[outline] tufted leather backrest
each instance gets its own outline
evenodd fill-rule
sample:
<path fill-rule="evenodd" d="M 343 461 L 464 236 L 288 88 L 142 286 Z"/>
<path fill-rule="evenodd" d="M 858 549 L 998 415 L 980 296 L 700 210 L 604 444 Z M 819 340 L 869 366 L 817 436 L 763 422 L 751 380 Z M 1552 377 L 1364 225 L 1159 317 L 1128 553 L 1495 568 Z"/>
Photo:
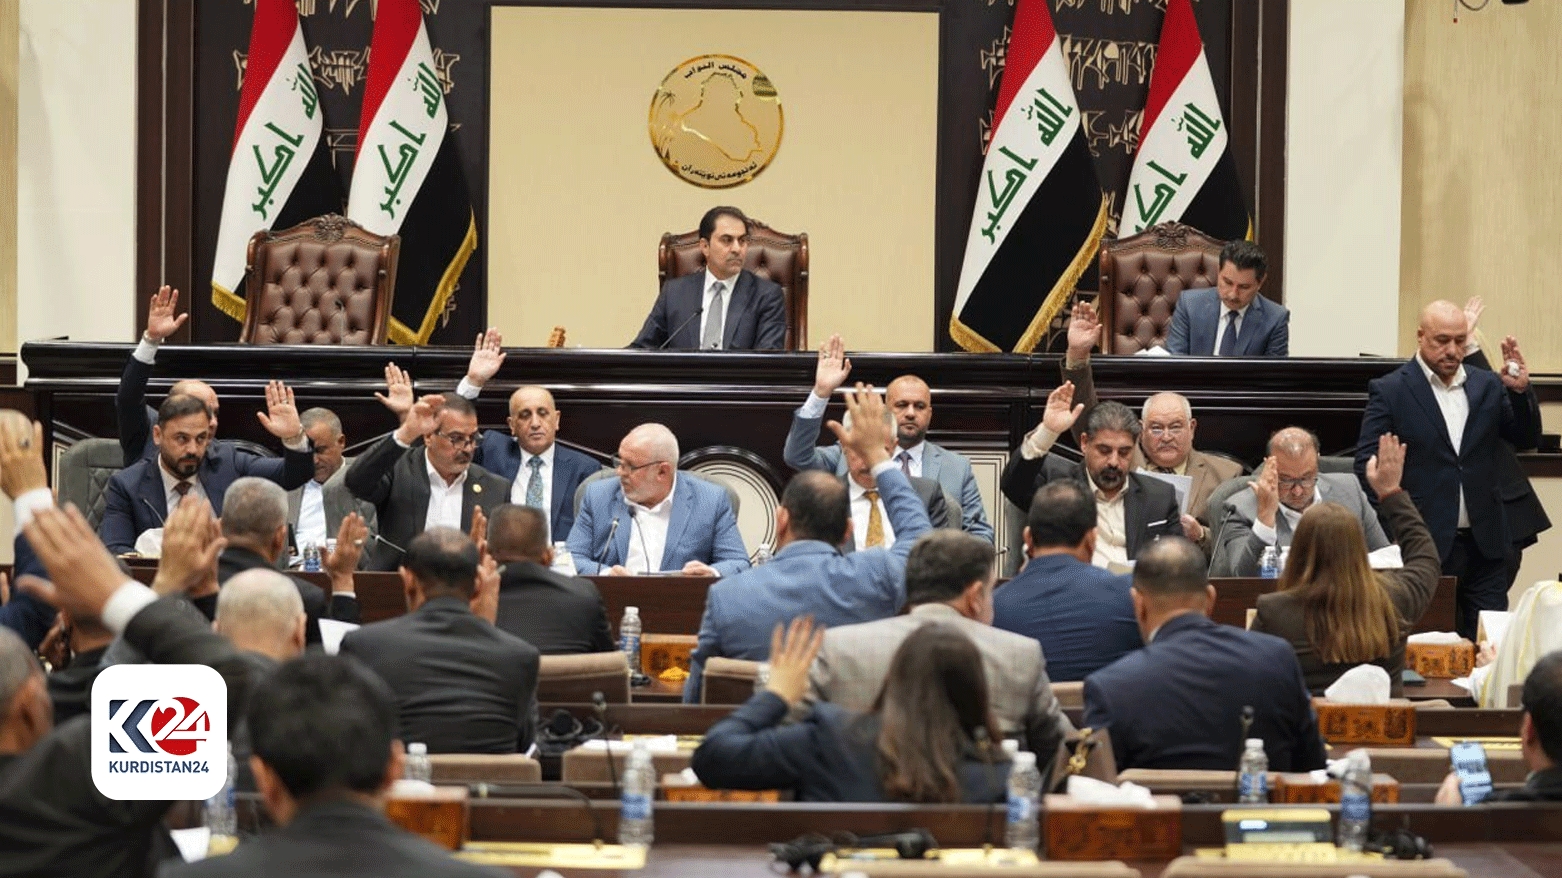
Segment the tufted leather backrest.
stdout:
<path fill-rule="evenodd" d="M 66 449 L 59 459 L 56 475 L 56 485 L 60 503 L 72 502 L 81 510 L 91 526 L 96 529 L 101 522 L 106 504 L 106 487 L 108 482 L 124 465 L 124 453 L 117 438 L 88 438 L 79 440 Z"/>
<path fill-rule="evenodd" d="M 378 236 L 339 215 L 326 215 L 282 231 L 258 231 L 249 243 L 246 279 L 246 315 L 240 341 L 259 344 L 337 344 L 356 345 L 385 344 L 400 244 L 399 236 Z"/>
<path fill-rule="evenodd" d="M 749 244 L 744 267 L 760 277 L 773 281 L 782 287 L 787 318 L 785 350 L 807 350 L 807 309 L 809 262 L 808 233 L 792 235 L 778 231 L 749 217 Z M 659 284 L 705 269 L 705 259 L 699 248 L 698 230 L 679 234 L 664 233 L 658 249 Z"/>
<path fill-rule="evenodd" d="M 1103 242 L 1100 257 L 1100 295 L 1096 303 L 1102 323 L 1109 328 L 1102 353 L 1129 354 L 1164 343 L 1178 298 L 1184 290 L 1216 286 L 1222 242 L 1177 221 L 1156 225 L 1137 235 Z"/>

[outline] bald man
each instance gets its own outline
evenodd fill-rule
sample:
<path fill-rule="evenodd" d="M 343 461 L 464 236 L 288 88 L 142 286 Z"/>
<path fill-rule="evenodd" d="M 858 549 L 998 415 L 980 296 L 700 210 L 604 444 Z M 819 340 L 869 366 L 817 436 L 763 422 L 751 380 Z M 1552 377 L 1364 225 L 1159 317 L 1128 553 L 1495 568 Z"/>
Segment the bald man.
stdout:
<path fill-rule="evenodd" d="M 636 426 L 621 442 L 614 461 L 617 478 L 594 481 L 586 488 L 567 545 L 580 575 L 636 575 L 663 572 L 680 572 L 688 575 L 727 576 L 749 568 L 748 555 L 725 489 L 690 473 L 677 471 L 679 448 L 677 439 L 665 425 L 649 423 Z"/>
<path fill-rule="evenodd" d="M 551 542 L 566 541 L 575 519 L 573 497 L 579 485 L 602 468 L 594 458 L 558 444 L 556 439 L 562 416 L 551 393 L 541 386 L 528 385 L 517 388 L 510 396 L 508 406 L 509 435 L 485 430 L 472 462 L 512 482 L 509 503 L 535 508 L 545 517 Z M 466 375 L 457 387 L 458 394 L 474 401 L 503 362 L 502 337 L 496 328 L 478 336 Z"/>
<path fill-rule="evenodd" d="M 1439 549 L 1444 573 L 1458 578 L 1456 628 L 1461 635 L 1474 639 L 1480 609 L 1506 610 L 1508 583 L 1506 571 L 1514 540 L 1502 500 L 1498 460 L 1502 438 L 1519 450 L 1536 447 L 1541 427 L 1539 407 L 1518 342 L 1511 335 L 1503 341 L 1495 372 L 1463 367 L 1470 326 L 1462 307 L 1441 299 L 1428 304 L 1419 315 L 1416 356 L 1399 369 L 1371 383 L 1356 453 L 1356 471 L 1363 479 L 1367 460 L 1375 453 L 1381 434 L 1394 433 L 1407 447 L 1403 487 L 1415 501 Z"/>

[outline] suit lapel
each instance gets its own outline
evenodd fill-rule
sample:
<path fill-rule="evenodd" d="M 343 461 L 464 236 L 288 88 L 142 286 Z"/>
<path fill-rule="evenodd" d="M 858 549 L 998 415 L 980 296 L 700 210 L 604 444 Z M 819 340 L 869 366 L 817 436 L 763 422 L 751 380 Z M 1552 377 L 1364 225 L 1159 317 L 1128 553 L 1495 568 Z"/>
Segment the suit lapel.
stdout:
<path fill-rule="evenodd" d="M 692 316 L 703 306 L 704 281 L 707 274 L 703 268 L 698 272 L 679 279 L 686 282 L 680 292 L 679 298 L 683 299 L 683 307 L 677 309 L 672 328 L 677 330 L 677 335 L 669 339 L 668 348 L 685 348 L 698 349 L 700 339 L 700 319 Z"/>
<path fill-rule="evenodd" d="M 1476 428 L 1478 420 L 1476 412 L 1486 405 L 1493 387 L 1491 382 L 1474 380 L 1476 373 L 1472 370 L 1466 370 L 1466 381 L 1464 387 L 1467 400 L 1468 410 L 1460 445 L 1461 453 L 1471 448 L 1471 431 Z"/>
<path fill-rule="evenodd" d="M 431 489 L 426 456 L 426 447 L 419 445 L 417 455 L 404 458 L 415 471 L 412 478 L 407 480 L 412 494 L 411 502 L 407 504 L 409 514 L 415 516 L 415 520 L 419 522 L 426 521 L 428 505 L 431 498 Z M 413 533 L 420 533 L 424 528 L 420 525 L 414 527 Z"/>
<path fill-rule="evenodd" d="M 924 441 L 922 463 L 922 477 L 941 484 L 939 477 L 942 449 Z"/>
<path fill-rule="evenodd" d="M 288 508 L 288 521 L 295 524 L 298 522 L 301 509 L 301 499 L 303 491 L 303 487 L 298 487 L 287 492 Z"/>
<path fill-rule="evenodd" d="M 573 492 L 565 490 L 574 472 L 565 473 L 566 459 L 559 452 L 557 445 L 555 445 L 554 464 L 552 468 L 551 487 L 552 494 L 549 513 L 549 522 L 550 526 L 560 520 L 573 503 L 573 496 L 565 497 L 566 493 L 573 494 Z M 517 469 L 517 481 L 523 476 Z"/>
<path fill-rule="evenodd" d="M 746 270 L 737 275 L 725 309 L 722 342 L 723 350 L 730 350 L 734 346 L 737 329 L 741 324 L 740 316 L 750 303 L 755 282 Z"/>
<path fill-rule="evenodd" d="M 1124 488 L 1124 500 L 1123 507 L 1124 513 L 1125 549 L 1130 560 L 1136 556 L 1140 534 L 1146 521 L 1140 495 L 1141 491 L 1134 474 L 1130 473 L 1127 477 Z"/>
<path fill-rule="evenodd" d="M 1453 450 L 1452 440 L 1448 433 L 1446 423 L 1429 383 L 1427 376 L 1422 372 L 1418 359 L 1414 357 L 1403 367 L 1405 381 L 1409 386 L 1410 394 L 1421 407 L 1426 415 L 1436 427 L 1436 432 L 1443 440 L 1449 451 Z"/>
<path fill-rule="evenodd" d="M 695 499 L 690 481 L 680 474 L 675 476 L 675 489 L 672 512 L 667 531 L 662 558 L 654 559 L 659 568 L 676 547 L 682 545 L 684 534 L 687 529 Z"/>
<path fill-rule="evenodd" d="M 1203 319 L 1190 321 L 1190 355 L 1211 355 L 1214 351 L 1215 338 L 1221 313 L 1218 296 L 1211 296 L 1201 306 L 1206 315 Z"/>
<path fill-rule="evenodd" d="M 162 526 L 166 521 L 168 512 L 165 493 L 163 486 L 160 468 L 157 457 L 153 457 L 142 478 L 141 494 L 160 518 L 158 526 Z"/>
<path fill-rule="evenodd" d="M 1261 356 L 1264 352 L 1263 348 L 1254 342 L 1263 334 L 1266 311 L 1263 295 L 1256 295 L 1243 318 L 1238 341 L 1237 353 L 1242 356 Z"/>

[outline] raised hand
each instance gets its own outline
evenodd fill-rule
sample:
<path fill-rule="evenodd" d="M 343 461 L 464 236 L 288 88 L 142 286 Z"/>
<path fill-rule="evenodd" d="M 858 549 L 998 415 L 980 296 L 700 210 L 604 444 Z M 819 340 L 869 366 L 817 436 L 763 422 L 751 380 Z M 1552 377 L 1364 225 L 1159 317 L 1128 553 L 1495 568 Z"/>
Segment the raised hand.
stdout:
<path fill-rule="evenodd" d="M 1255 492 L 1257 503 L 1256 520 L 1271 528 L 1275 528 L 1275 516 L 1278 511 L 1279 499 L 1278 469 L 1274 457 L 1269 457 L 1264 461 L 1262 472 L 1250 482 L 1250 488 Z"/>
<path fill-rule="evenodd" d="M 38 488 L 48 488 L 48 482 L 42 454 L 43 444 L 41 424 L 31 422 L 24 416 L 12 410 L 0 410 L 0 490 L 13 499 Z"/>
<path fill-rule="evenodd" d="M 1509 335 L 1502 341 L 1501 348 L 1503 363 L 1498 369 L 1498 375 L 1505 387 L 1514 392 L 1524 392 L 1529 387 L 1529 372 L 1515 336 Z M 1516 365 L 1516 375 L 1510 373 L 1510 365 Z"/>
<path fill-rule="evenodd" d="M 1202 524 L 1193 516 L 1186 514 L 1181 514 L 1180 521 L 1186 538 L 1196 543 L 1202 539 L 1206 531 Z"/>
<path fill-rule="evenodd" d="M 1043 414 L 1042 425 L 1047 431 L 1060 436 L 1070 431 L 1083 411 L 1083 404 L 1073 405 L 1074 385 L 1070 382 L 1066 381 L 1050 393 Z"/>
<path fill-rule="evenodd" d="M 164 284 L 151 299 L 145 332 L 146 337 L 154 342 L 161 342 L 179 329 L 188 319 L 188 313 L 175 315 L 179 294 L 177 290 Z"/>
<path fill-rule="evenodd" d="M 486 552 L 486 544 L 482 550 L 472 598 L 469 602 L 469 607 L 472 613 L 492 624 L 496 622 L 498 609 L 500 577 L 497 561 Z"/>
<path fill-rule="evenodd" d="M 1483 299 L 1479 296 L 1473 296 L 1467 300 L 1463 308 L 1467 323 L 1467 332 L 1473 334 L 1476 330 L 1478 322 L 1484 309 Z"/>
<path fill-rule="evenodd" d="M 839 334 L 834 334 L 820 347 L 813 392 L 815 396 L 827 399 L 845 382 L 851 370 L 850 360 L 845 355 L 844 342 Z"/>
<path fill-rule="evenodd" d="M 444 404 L 444 395 L 432 394 L 423 396 L 414 403 L 396 432 L 396 436 L 403 443 L 408 445 L 436 431 L 438 427 L 438 420 Z"/>
<path fill-rule="evenodd" d="M 103 607 L 118 588 L 128 580 L 84 517 L 73 504 L 63 509 L 38 510 L 23 532 L 49 576 L 48 581 L 31 575 L 21 577 L 17 584 L 25 591 L 79 620 L 100 618 Z"/>
<path fill-rule="evenodd" d="M 773 629 L 769 659 L 770 674 L 766 689 L 774 693 L 791 705 L 801 701 L 807 691 L 809 670 L 822 645 L 825 630 L 823 626 L 815 627 L 811 615 L 794 618 L 784 631 L 782 623 L 777 623 Z"/>
<path fill-rule="evenodd" d="M 487 517 L 480 506 L 474 506 L 469 533 L 469 537 L 477 547 L 480 553 L 487 553 Z"/>
<path fill-rule="evenodd" d="M 1099 345 L 1101 326 L 1094 305 L 1089 302 L 1079 301 L 1073 306 L 1067 332 L 1067 358 L 1069 363 L 1076 364 L 1088 361 L 1092 351 Z"/>
<path fill-rule="evenodd" d="M 267 413 L 257 413 L 257 417 L 270 434 L 285 441 L 297 438 L 304 432 L 295 403 L 293 391 L 283 382 L 274 380 L 268 383 L 266 390 Z"/>
<path fill-rule="evenodd" d="M 353 575 L 361 559 L 369 529 L 361 516 L 356 512 L 351 512 L 341 520 L 334 548 L 322 547 L 322 568 L 330 577 L 333 593 L 354 592 Z"/>
<path fill-rule="evenodd" d="M 498 329 L 491 327 L 486 331 L 477 335 L 466 378 L 468 382 L 478 387 L 482 387 L 495 375 L 507 356 L 502 349 L 502 336 Z"/>
<path fill-rule="evenodd" d="M 217 560 L 227 541 L 222 537 L 220 522 L 212 513 L 209 503 L 204 499 L 186 498 L 175 507 L 165 522 L 161 556 L 152 587 L 160 596 L 184 592 L 194 596 L 215 593 L 217 589 Z"/>
<path fill-rule="evenodd" d="M 846 394 L 846 402 L 852 425 L 849 430 L 836 421 L 829 421 L 826 425 L 835 435 L 842 445 L 856 452 L 870 468 L 890 458 L 886 447 L 893 441 L 894 428 L 885 421 L 886 408 L 882 397 L 869 385 L 857 382 L 854 390 Z"/>
<path fill-rule="evenodd" d="M 402 421 L 413 406 L 415 399 L 412 382 L 408 374 L 393 363 L 388 363 L 385 370 L 387 394 L 375 393 L 375 397 Z"/>
<path fill-rule="evenodd" d="M 1380 500 L 1400 489 L 1406 454 L 1405 447 L 1393 434 L 1385 433 L 1379 437 L 1378 452 L 1369 459 L 1366 465 L 1366 479 Z"/>

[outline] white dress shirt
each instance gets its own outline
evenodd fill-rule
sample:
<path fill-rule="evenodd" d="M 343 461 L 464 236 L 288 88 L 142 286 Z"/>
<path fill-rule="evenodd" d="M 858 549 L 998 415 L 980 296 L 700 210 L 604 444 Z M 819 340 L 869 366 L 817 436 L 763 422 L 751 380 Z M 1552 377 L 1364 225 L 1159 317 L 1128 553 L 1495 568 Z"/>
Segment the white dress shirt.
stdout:
<path fill-rule="evenodd" d="M 1446 386 L 1441 379 L 1417 353 L 1416 360 L 1427 379 L 1444 419 L 1449 438 L 1456 455 L 1461 451 L 1462 439 L 1469 413 L 1469 403 L 1465 390 L 1466 372 L 1462 364 Z M 1470 526 L 1462 483 L 1459 493 L 1459 507 L 1457 527 L 1463 529 Z"/>
<path fill-rule="evenodd" d="M 462 529 L 462 513 L 464 486 L 469 470 L 465 470 L 451 483 L 447 483 L 426 458 L 426 469 L 430 484 L 430 495 L 425 522 L 425 529 L 441 526 L 454 528 L 458 530 Z"/>
<path fill-rule="evenodd" d="M 312 479 L 303 486 L 300 498 L 299 511 L 296 527 L 296 543 L 301 547 L 312 544 L 318 546 L 323 546 L 328 538 L 326 519 L 323 503 L 323 486 L 317 481 Z"/>
<path fill-rule="evenodd" d="M 850 500 L 850 513 L 853 524 L 853 539 L 857 549 L 867 548 L 868 526 L 873 506 L 877 505 L 882 527 L 884 541 L 881 546 L 887 549 L 893 546 L 895 539 L 895 533 L 881 495 L 874 503 L 870 503 L 866 496 L 866 489 L 848 476 Z M 899 464 L 892 460 L 887 463 L 898 470 Z"/>
<path fill-rule="evenodd" d="M 699 339 L 702 343 L 705 336 L 705 331 L 711 317 L 711 309 L 714 298 L 714 285 L 719 281 L 723 286 L 722 298 L 723 303 L 721 343 L 716 349 L 724 349 L 724 326 L 731 309 L 733 288 L 741 275 L 737 274 L 725 280 L 718 280 L 707 267 L 704 273 L 705 278 L 704 291 L 702 298 L 702 309 L 699 324 Z"/>
<path fill-rule="evenodd" d="M 633 574 L 661 571 L 667 535 L 672 515 L 672 507 L 677 485 L 676 476 L 673 488 L 663 500 L 651 508 L 631 501 L 626 501 L 633 514 L 629 539 L 629 546 L 623 566 Z"/>
<path fill-rule="evenodd" d="M 188 482 L 192 486 L 185 496 L 190 497 L 203 498 L 207 496 L 197 474 L 183 480 L 168 471 L 160 454 L 157 456 L 159 472 L 161 476 L 165 493 L 165 509 L 170 515 L 182 499 L 176 490 L 176 486 L 182 481 Z"/>
<path fill-rule="evenodd" d="M 1234 324 L 1234 328 L 1240 340 L 1241 328 L 1244 322 L 1246 312 L 1251 306 L 1252 302 L 1240 309 L 1232 309 L 1222 304 L 1221 310 L 1217 324 L 1217 329 L 1211 354 L 1216 356 L 1220 350 L 1222 338 L 1226 330 L 1229 319 L 1228 315 L 1234 312 L 1237 316 Z"/>
<path fill-rule="evenodd" d="M 541 482 L 543 507 L 537 511 L 543 515 L 547 532 L 551 534 L 552 477 L 556 445 L 552 444 L 540 455 L 533 455 L 520 448 L 520 465 L 512 484 L 510 503 L 517 505 L 525 505 L 525 498 L 532 471 L 530 461 L 534 457 L 541 459 L 542 465 L 538 471 L 539 478 Z"/>
<path fill-rule="evenodd" d="M 1255 518 L 1251 530 L 1252 534 L 1267 546 L 1277 545 L 1278 533 L 1276 529 L 1259 521 Z M 1284 517 L 1291 534 L 1294 535 L 1303 512 L 1299 512 L 1280 502 L 1278 509 L 1279 514 Z M 1322 502 L 1321 491 L 1315 484 L 1312 504 L 1315 505 Z"/>
<path fill-rule="evenodd" d="M 1086 471 L 1086 479 L 1095 497 L 1097 508 L 1097 537 L 1091 563 L 1095 566 L 1105 568 L 1110 563 L 1127 564 L 1125 510 L 1126 482 L 1109 500 Z"/>

